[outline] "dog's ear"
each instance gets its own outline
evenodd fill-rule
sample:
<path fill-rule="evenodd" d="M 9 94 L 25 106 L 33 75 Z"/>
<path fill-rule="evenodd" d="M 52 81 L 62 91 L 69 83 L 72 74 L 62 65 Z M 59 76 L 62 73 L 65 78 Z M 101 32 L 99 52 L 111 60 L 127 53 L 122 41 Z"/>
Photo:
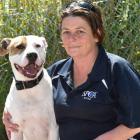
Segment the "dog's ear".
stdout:
<path fill-rule="evenodd" d="M 48 46 L 47 42 L 45 38 L 46 37 L 41 37 L 42 40 L 45 47 L 47 48 Z"/>
<path fill-rule="evenodd" d="M 9 45 L 11 41 L 11 38 L 4 38 L 0 43 L 1 43 L 1 47 L 4 49 L 8 49 L 7 48 Z"/>
<path fill-rule="evenodd" d="M 11 41 L 11 39 L 9 38 L 4 38 L 0 43 L 0 56 L 4 56 L 4 55 L 8 54 L 8 49 L 7 49 Z"/>

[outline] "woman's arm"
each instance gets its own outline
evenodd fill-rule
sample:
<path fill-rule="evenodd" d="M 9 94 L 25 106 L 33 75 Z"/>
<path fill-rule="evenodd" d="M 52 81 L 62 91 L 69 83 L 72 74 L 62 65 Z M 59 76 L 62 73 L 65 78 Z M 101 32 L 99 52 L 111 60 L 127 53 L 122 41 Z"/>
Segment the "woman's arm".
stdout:
<path fill-rule="evenodd" d="M 93 140 L 127 140 L 132 137 L 136 134 L 140 132 L 140 128 L 129 128 L 124 125 L 119 125 L 119 126 L 113 129 L 112 130 L 105 133 L 99 136 L 95 139 Z"/>
<path fill-rule="evenodd" d="M 18 130 L 18 125 L 13 123 L 10 122 L 12 121 L 10 121 L 12 117 L 9 112 L 4 112 L 3 115 L 3 119 L 2 117 L 3 123 L 5 126 L 6 132 L 9 140 L 10 140 L 11 134 L 11 132 L 17 132 Z"/>

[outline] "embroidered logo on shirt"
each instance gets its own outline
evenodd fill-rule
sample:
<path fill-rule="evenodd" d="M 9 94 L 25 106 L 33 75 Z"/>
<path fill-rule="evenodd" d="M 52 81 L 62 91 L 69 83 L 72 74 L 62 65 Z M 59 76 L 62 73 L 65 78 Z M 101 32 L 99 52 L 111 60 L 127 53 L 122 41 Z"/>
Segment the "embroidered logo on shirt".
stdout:
<path fill-rule="evenodd" d="M 91 100 L 92 98 L 96 98 L 96 96 L 97 92 L 89 91 L 84 91 L 82 95 L 83 98 L 87 100 Z"/>

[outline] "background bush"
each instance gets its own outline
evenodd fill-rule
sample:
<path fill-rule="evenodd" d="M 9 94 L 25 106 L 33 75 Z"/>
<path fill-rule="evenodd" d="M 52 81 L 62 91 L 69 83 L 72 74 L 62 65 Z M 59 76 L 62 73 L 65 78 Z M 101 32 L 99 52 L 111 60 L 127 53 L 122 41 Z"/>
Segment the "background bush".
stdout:
<path fill-rule="evenodd" d="M 14 37 L 20 35 L 24 35 L 33 34 L 41 36 L 45 36 L 48 42 L 49 46 L 47 56 L 47 60 L 46 67 L 56 61 L 62 58 L 66 57 L 65 51 L 61 46 L 59 34 L 59 18 L 60 12 L 59 12 L 62 7 L 66 2 L 70 2 L 70 0 L 5 0 L 0 2 L 0 40 L 5 37 Z M 139 25 L 140 17 L 140 0 L 93 0 L 92 2 L 97 5 L 101 7 L 103 15 L 105 29 L 106 31 L 106 35 L 104 43 L 106 50 L 115 53 L 124 57 L 130 61 L 135 67 L 140 72 L 140 23 Z M 8 57 L 3 57 L 5 58 L 0 58 L 0 118 L 2 117 L 2 115 L 5 99 L 9 90 L 9 87 L 12 80 L 12 72 L 8 61 Z M 0 140 L 6 140 L 6 137 L 3 125 L 1 119 L 0 119 Z"/>

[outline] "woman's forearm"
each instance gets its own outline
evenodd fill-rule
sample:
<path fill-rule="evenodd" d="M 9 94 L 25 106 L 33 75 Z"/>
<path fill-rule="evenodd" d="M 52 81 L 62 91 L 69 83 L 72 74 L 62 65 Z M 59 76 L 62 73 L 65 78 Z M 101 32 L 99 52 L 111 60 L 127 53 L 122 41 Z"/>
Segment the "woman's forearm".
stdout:
<path fill-rule="evenodd" d="M 95 140 L 126 140 L 132 137 L 136 134 L 140 132 L 140 128 L 129 128 L 124 125 L 120 125 L 110 131 L 107 132 L 97 137 Z"/>

